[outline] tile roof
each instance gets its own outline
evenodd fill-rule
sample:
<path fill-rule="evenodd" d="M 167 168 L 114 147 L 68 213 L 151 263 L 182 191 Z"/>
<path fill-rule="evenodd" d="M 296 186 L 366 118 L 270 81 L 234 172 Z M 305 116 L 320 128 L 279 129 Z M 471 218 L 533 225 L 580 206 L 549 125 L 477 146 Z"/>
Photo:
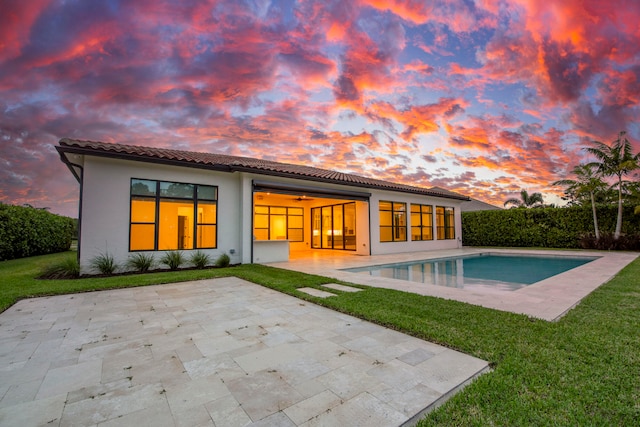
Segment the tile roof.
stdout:
<path fill-rule="evenodd" d="M 467 201 L 468 197 L 446 190 L 437 188 L 429 189 L 401 184 L 308 166 L 283 163 L 266 160 L 214 153 L 194 152 L 162 148 L 158 148 L 62 138 L 59 142 L 58 150 L 61 154 L 68 153 L 120 158 L 132 160 L 173 164 L 232 172 L 250 172 L 258 174 L 302 179 L 312 181 L 404 192 Z"/>
<path fill-rule="evenodd" d="M 502 208 L 490 204 L 473 198 L 469 198 L 468 200 L 462 203 L 460 207 L 462 212 L 476 211 L 487 210 L 501 210 Z M 452 193 L 448 190 L 444 189 L 440 187 L 434 187 L 430 189 L 446 193 Z"/>
<path fill-rule="evenodd" d="M 502 210 L 503 208 L 492 205 L 472 198 L 470 201 L 466 201 L 461 204 L 461 212 L 483 211 L 490 210 Z"/>

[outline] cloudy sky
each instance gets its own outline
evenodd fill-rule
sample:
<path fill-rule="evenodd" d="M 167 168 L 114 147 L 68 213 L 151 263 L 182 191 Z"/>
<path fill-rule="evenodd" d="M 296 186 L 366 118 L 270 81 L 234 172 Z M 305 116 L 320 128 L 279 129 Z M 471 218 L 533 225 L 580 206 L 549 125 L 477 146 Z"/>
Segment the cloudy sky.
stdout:
<path fill-rule="evenodd" d="M 78 185 L 53 148 L 62 137 L 232 154 L 309 165 L 425 187 L 440 186 L 498 205 L 521 189 L 544 192 L 546 201 L 557 201 L 549 182 L 566 177 L 570 169 L 584 158 L 582 148 L 592 139 L 610 142 L 620 130 L 627 130 L 637 152 L 640 148 L 640 2 L 636 0 L 454 0 L 432 1 L 404 0 L 247 0 L 0 0 L 0 202 L 16 204 L 26 203 L 69 216 L 77 216 Z"/>

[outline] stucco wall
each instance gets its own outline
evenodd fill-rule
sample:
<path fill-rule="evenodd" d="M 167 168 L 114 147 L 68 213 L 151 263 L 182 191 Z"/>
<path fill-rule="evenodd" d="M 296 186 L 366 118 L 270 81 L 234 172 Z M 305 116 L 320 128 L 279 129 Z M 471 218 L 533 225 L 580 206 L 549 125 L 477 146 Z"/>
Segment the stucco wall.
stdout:
<path fill-rule="evenodd" d="M 371 215 L 371 255 L 420 251 L 451 249 L 461 247 L 461 234 L 462 232 L 460 207 L 461 201 L 443 198 L 437 198 L 412 194 L 373 190 L 370 201 Z M 379 204 L 380 200 L 406 203 L 407 213 L 407 241 L 393 242 L 380 242 L 380 229 Z M 422 241 L 410 241 L 410 234 L 411 221 L 410 210 L 410 203 L 428 205 L 433 206 L 433 226 L 434 240 Z M 443 240 L 437 240 L 436 231 L 436 218 L 435 207 L 438 206 L 453 207 L 455 210 L 455 239 Z"/>
<path fill-rule="evenodd" d="M 123 264 L 129 255 L 130 179 L 137 178 L 218 186 L 218 232 L 216 249 L 202 249 L 214 260 L 222 253 L 229 254 L 232 263 L 238 263 L 242 260 L 240 196 L 241 196 L 239 175 L 197 169 L 92 157 L 86 157 L 84 166 L 80 258 L 83 273 L 88 273 L 90 260 L 99 254 L 112 254 L 118 263 Z M 157 262 L 164 252 L 153 252 Z M 188 257 L 194 251 L 186 250 L 182 252 Z M 231 248 L 236 253 L 230 254 Z"/>
<path fill-rule="evenodd" d="M 461 230 L 460 201 L 395 192 L 317 183 L 245 173 L 229 173 L 190 168 L 94 157 L 86 157 L 84 164 L 81 235 L 80 250 L 82 272 L 88 274 L 90 260 L 100 254 L 112 254 L 118 263 L 123 264 L 129 256 L 130 186 L 131 178 L 158 180 L 218 186 L 218 227 L 217 248 L 204 250 L 214 260 L 222 253 L 230 254 L 232 263 L 251 263 L 252 227 L 252 206 L 253 202 L 252 179 L 296 183 L 301 185 L 371 193 L 370 202 L 356 202 L 357 254 L 368 255 L 457 248 L 461 245 Z M 379 215 L 379 200 L 407 203 L 407 230 L 410 235 L 410 203 L 433 205 L 434 240 L 422 241 L 380 242 Z M 449 206 L 455 208 L 456 240 L 436 240 L 435 206 Z M 296 249 L 307 249 L 310 238 L 310 210 L 314 203 L 305 206 L 305 243 L 298 243 Z M 157 261 L 163 252 L 154 252 Z M 325 202 L 319 198 L 314 204 L 320 205 Z M 187 258 L 192 251 L 184 250 Z"/>

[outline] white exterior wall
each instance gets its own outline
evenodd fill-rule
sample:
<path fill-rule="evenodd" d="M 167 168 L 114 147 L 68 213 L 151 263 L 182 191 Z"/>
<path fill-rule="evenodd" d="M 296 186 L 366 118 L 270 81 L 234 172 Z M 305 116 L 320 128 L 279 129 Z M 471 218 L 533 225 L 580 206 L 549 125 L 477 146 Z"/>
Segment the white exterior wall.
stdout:
<path fill-rule="evenodd" d="M 458 200 L 405 193 L 385 191 L 373 190 L 370 201 L 371 217 L 371 255 L 434 250 L 454 249 L 462 246 L 461 235 L 462 231 L 460 206 L 462 202 Z M 407 215 L 407 241 L 393 242 L 380 242 L 379 201 L 388 201 L 406 203 Z M 429 205 L 433 206 L 433 230 L 434 240 L 424 241 L 411 241 L 411 223 L 410 206 L 412 203 L 417 204 Z M 454 207 L 455 211 L 455 239 L 443 240 L 437 240 L 436 221 L 436 206 Z"/>
<path fill-rule="evenodd" d="M 370 255 L 371 245 L 370 239 L 371 235 L 369 231 L 370 202 L 356 201 L 356 233 L 357 237 L 356 248 L 356 253 L 359 255 Z"/>
<path fill-rule="evenodd" d="M 253 196 L 252 179 L 246 174 L 243 173 L 238 175 L 241 203 L 241 212 L 236 215 L 241 217 L 241 242 L 242 250 L 240 251 L 241 255 L 241 262 L 244 264 L 252 263 L 253 224 Z"/>
<path fill-rule="evenodd" d="M 327 189 L 346 190 L 372 194 L 369 202 L 356 202 L 357 255 L 370 255 L 458 248 L 461 244 L 461 226 L 460 201 L 452 199 L 431 197 L 397 192 L 312 182 L 301 179 L 280 178 L 248 173 L 232 173 L 193 168 L 88 156 L 84 160 L 83 187 L 81 221 L 80 263 L 83 273 L 90 273 L 90 259 L 101 254 L 110 253 L 121 266 L 129 257 L 130 191 L 131 178 L 181 182 L 196 184 L 213 185 L 218 186 L 217 249 L 202 249 L 214 260 L 225 252 L 231 257 L 231 263 L 252 263 L 253 228 L 252 211 L 253 201 L 252 180 L 280 182 Z M 379 204 L 380 200 L 407 203 L 407 242 L 380 242 L 379 223 Z M 411 203 L 433 205 L 433 223 L 434 241 L 410 241 L 410 207 Z M 456 240 L 436 240 L 435 206 L 454 207 Z M 296 250 L 309 248 L 311 223 L 310 208 L 323 205 L 323 198 L 318 198 L 315 202 L 305 206 L 305 243 L 296 243 Z M 157 262 L 164 251 L 151 252 L 155 256 Z M 182 250 L 188 258 L 192 250 Z"/>
<path fill-rule="evenodd" d="M 227 253 L 230 257 L 232 264 L 242 262 L 242 235 L 241 192 L 239 176 L 235 174 L 190 168 L 96 157 L 86 157 L 84 164 L 80 252 L 82 273 L 90 273 L 89 261 L 97 255 L 110 253 L 121 266 L 125 263 L 129 255 L 130 197 L 130 186 L 131 178 L 181 182 L 195 184 L 214 185 L 218 187 L 217 222 L 217 249 L 201 249 L 214 261 L 220 254 Z M 155 254 L 156 263 L 165 251 L 148 251 Z M 182 250 L 183 254 L 188 258 L 192 250 Z M 236 253 L 230 254 L 231 248 Z"/>

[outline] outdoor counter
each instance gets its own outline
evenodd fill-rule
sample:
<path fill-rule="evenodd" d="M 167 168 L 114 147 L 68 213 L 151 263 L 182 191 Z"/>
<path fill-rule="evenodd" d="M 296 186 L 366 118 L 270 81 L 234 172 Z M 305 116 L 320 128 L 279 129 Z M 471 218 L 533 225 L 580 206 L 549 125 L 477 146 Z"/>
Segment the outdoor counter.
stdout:
<path fill-rule="evenodd" d="M 289 259 L 289 240 L 253 240 L 253 263 L 264 263 L 288 261 Z"/>

